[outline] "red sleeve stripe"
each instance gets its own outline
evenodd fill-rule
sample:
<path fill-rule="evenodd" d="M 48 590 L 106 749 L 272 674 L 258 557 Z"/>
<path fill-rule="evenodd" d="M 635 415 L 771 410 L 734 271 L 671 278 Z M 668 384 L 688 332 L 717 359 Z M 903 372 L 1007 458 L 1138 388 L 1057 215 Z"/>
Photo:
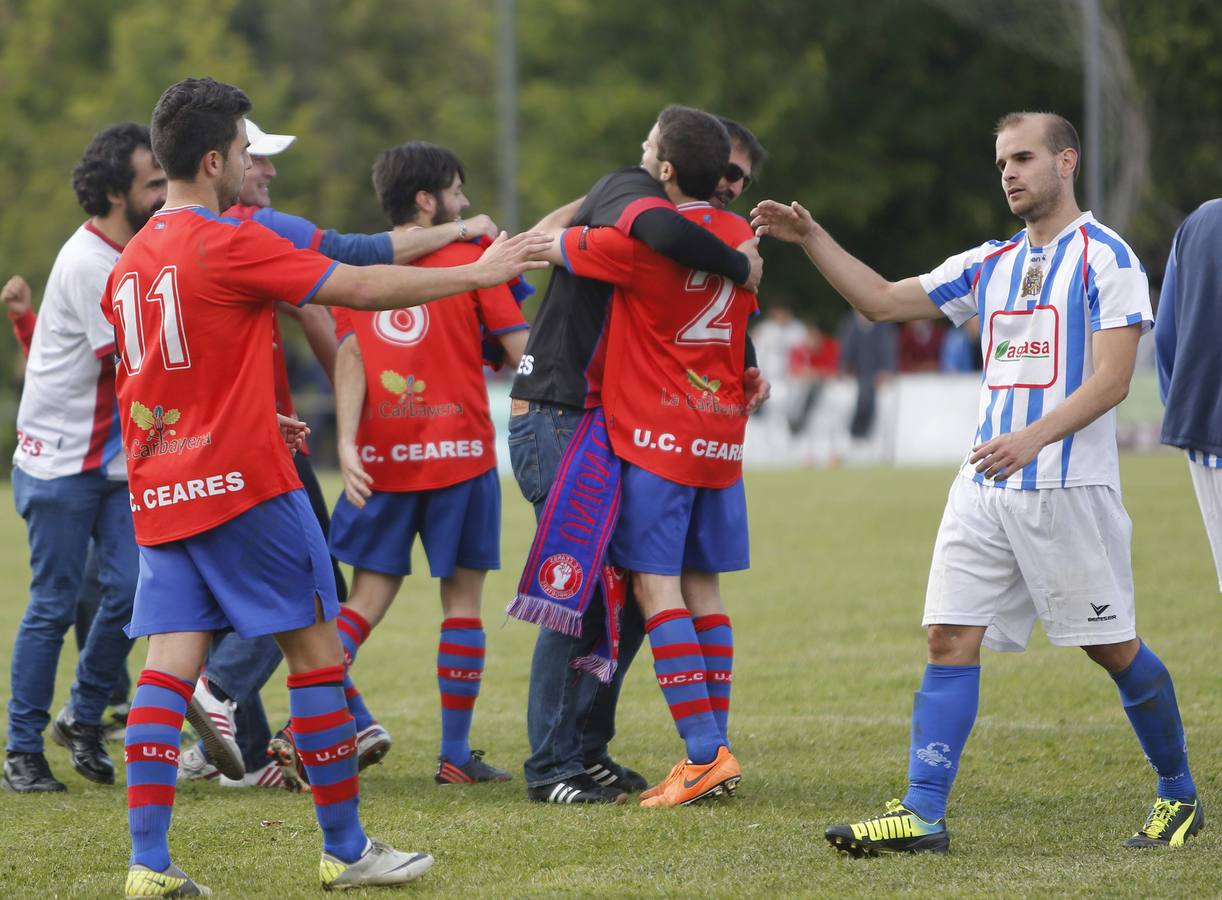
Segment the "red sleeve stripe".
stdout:
<path fill-rule="evenodd" d="M 482 669 L 464 669 L 439 666 L 437 669 L 437 678 L 445 680 L 455 680 L 467 682 L 478 682 L 482 680 Z"/>
<path fill-rule="evenodd" d="M 194 684 L 170 674 L 150 669 L 143 669 L 136 685 L 154 685 L 175 692 L 185 700 L 189 702 L 193 694 Z"/>
<path fill-rule="evenodd" d="M 323 785 L 311 784 L 310 788 L 316 806 L 325 806 L 353 799 L 359 797 L 359 778 L 355 776 L 330 785 Z"/>
<path fill-rule="evenodd" d="M 287 685 L 290 689 L 315 686 L 334 685 L 342 684 L 346 668 L 342 664 L 300 673 L 287 675 Z"/>
<path fill-rule="evenodd" d="M 616 222 L 614 227 L 629 236 L 633 223 L 638 216 L 649 209 L 660 208 L 674 209 L 673 204 L 663 198 L 649 197 L 643 197 L 635 200 L 628 204 Z"/>
<path fill-rule="evenodd" d="M 670 704 L 670 709 L 672 716 L 675 720 L 702 713 L 711 712 L 710 700 L 707 698 L 700 698 L 695 700 Z"/>
<path fill-rule="evenodd" d="M 731 621 L 728 615 L 722 614 L 710 614 L 693 618 L 693 624 L 696 631 L 701 632 L 709 630 L 716 627 L 722 626 L 731 627 Z"/>
<path fill-rule="evenodd" d="M 687 656 L 693 656 L 702 657 L 702 647 L 697 643 L 683 643 L 661 646 L 652 649 L 655 660 L 667 660 Z"/>
<path fill-rule="evenodd" d="M 454 655 L 475 658 L 483 658 L 485 655 L 485 648 L 477 646 L 472 646 L 447 642 L 439 642 L 439 653 L 445 655 Z"/>
<path fill-rule="evenodd" d="M 128 785 L 128 802 L 129 810 L 146 806 L 173 806 L 175 797 L 175 785 L 142 784 L 144 785 Z"/>
<path fill-rule="evenodd" d="M 441 693 L 441 705 L 443 709 L 463 711 L 468 711 L 473 709 L 477 699 L 477 696 L 461 696 L 445 693 Z"/>
<path fill-rule="evenodd" d="M 313 751 L 297 748 L 297 752 L 301 762 L 307 766 L 321 767 L 349 757 L 354 757 L 357 749 L 355 738 L 351 738 L 328 747 Z"/>
<path fill-rule="evenodd" d="M 161 725 L 170 727 L 177 730 L 181 730 L 183 724 L 184 714 L 164 707 L 148 706 L 140 706 L 132 708 L 127 721 L 127 726 L 148 725 Z"/>
<path fill-rule="evenodd" d="M 655 628 L 667 622 L 682 618 L 690 618 L 690 614 L 688 610 L 680 608 L 675 608 L 662 611 L 649 618 L 645 625 L 646 632 L 652 631 Z"/>
<path fill-rule="evenodd" d="M 353 720 L 346 706 L 344 708 L 320 715 L 301 717 L 293 716 L 291 730 L 298 734 L 305 734 L 322 731 L 339 726 Z"/>

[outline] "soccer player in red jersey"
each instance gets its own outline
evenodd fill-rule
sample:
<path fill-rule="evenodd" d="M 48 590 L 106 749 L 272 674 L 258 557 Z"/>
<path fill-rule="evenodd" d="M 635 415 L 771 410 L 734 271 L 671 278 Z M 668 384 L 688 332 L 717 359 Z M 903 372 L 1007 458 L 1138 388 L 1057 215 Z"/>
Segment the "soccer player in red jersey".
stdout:
<path fill-rule="evenodd" d="M 529 233 L 495 242 L 478 262 L 450 269 L 344 266 L 278 237 L 258 224 L 222 218 L 217 212 L 235 202 L 250 162 L 243 118 L 251 103 L 240 89 L 209 79 L 187 79 L 166 89 L 153 112 L 152 144 L 169 180 L 167 204 L 127 246 L 111 274 L 101 305 L 114 326 L 121 359 L 116 380 L 141 576 L 128 635 L 149 637 L 147 663 L 138 681 L 126 737 L 129 820 L 133 849 L 126 887 L 127 896 L 181 896 L 204 891 L 171 862 L 167 843 L 182 720 L 213 632 L 231 627 L 244 637 L 274 633 L 289 665 L 290 710 L 324 837 L 320 876 L 325 887 L 402 883 L 423 874 L 433 862 L 426 853 L 404 853 L 365 837 L 358 814 L 355 730 L 342 693 L 343 656 L 334 620 L 339 608 L 326 547 L 276 420 L 269 345 L 276 300 L 371 309 L 406 306 L 454 293 L 502 283 L 537 264 L 529 260 L 551 242 Z M 291 440 L 300 440 L 305 425 L 288 420 Z"/>
<path fill-rule="evenodd" d="M 509 773 L 489 765 L 469 745 L 470 725 L 484 666 L 485 637 L 481 617 L 481 594 L 486 571 L 499 568 L 501 501 L 494 449 L 495 436 L 483 374 L 482 342 L 486 334 L 500 342 L 510 365 L 516 367 L 526 344 L 527 325 L 507 284 L 459 293 L 417 309 L 376 312 L 334 310 L 337 339 L 336 393 L 340 459 L 345 489 L 333 512 L 330 546 L 335 557 L 354 566 L 353 588 L 342 615 L 341 635 L 349 660 L 385 615 L 411 568 L 411 547 L 419 534 L 428 556 L 431 574 L 439 579 L 443 616 L 437 662 L 441 701 L 442 737 L 436 783 L 453 784 L 509 780 Z M 374 165 L 374 186 L 395 230 L 432 227 L 456 220 L 469 203 L 463 192 L 464 169 L 458 157 L 444 148 L 418 141 L 385 150 Z M 420 267 L 464 265 L 478 259 L 483 251 L 477 243 L 456 241 L 413 262 Z"/>
<path fill-rule="evenodd" d="M 643 807 L 675 806 L 735 789 L 742 774 L 729 749 L 724 718 L 715 717 L 706 682 L 709 665 L 696 632 L 693 618 L 729 625 L 719 592 L 718 573 L 749 567 L 746 509 L 741 477 L 743 440 L 747 413 L 743 382 L 747 319 L 757 310 L 756 297 L 726 279 L 683 268 L 613 229 L 567 229 L 551 253 L 576 274 L 615 284 L 602 397 L 612 447 L 623 463 L 621 514 L 608 552 L 610 562 L 633 572 L 633 586 L 654 651 L 656 675 L 687 748 L 687 756 L 663 782 L 643 794 Z M 708 203 L 727 167 L 731 141 L 718 120 L 693 108 L 670 107 L 663 111 L 644 143 L 642 165 L 660 181 L 679 211 L 735 247 L 753 233 L 745 220 Z"/>

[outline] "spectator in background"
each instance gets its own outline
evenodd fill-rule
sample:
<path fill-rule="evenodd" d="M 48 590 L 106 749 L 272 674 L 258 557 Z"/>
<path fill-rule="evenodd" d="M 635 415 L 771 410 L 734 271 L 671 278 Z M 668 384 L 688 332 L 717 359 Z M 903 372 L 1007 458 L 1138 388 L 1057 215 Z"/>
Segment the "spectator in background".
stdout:
<path fill-rule="evenodd" d="M 796 437 L 804 432 L 817 405 L 825 382 L 839 374 L 840 358 L 840 346 L 837 340 L 826 335 L 817 324 L 807 322 L 805 340 L 790 351 L 789 364 L 786 371 L 794 388 L 794 401 L 788 411 L 788 422 L 791 435 Z"/>
<path fill-rule="evenodd" d="M 872 323 L 859 312 L 855 311 L 843 319 L 839 331 L 839 339 L 841 351 L 840 368 L 844 374 L 855 376 L 859 388 L 849 430 L 854 439 L 867 439 L 873 432 L 876 417 L 877 387 L 896 372 L 897 344 L 897 332 L 894 323 Z"/>
<path fill-rule="evenodd" d="M 940 351 L 946 332 L 944 328 L 929 320 L 908 321 L 899 327 L 899 352 L 898 371 L 903 373 L 937 372 L 940 366 Z"/>
<path fill-rule="evenodd" d="M 959 328 L 952 328 L 946 335 L 941 346 L 939 361 L 940 371 L 947 373 L 969 372 L 980 371 L 983 366 L 983 359 L 980 348 L 979 320 L 974 318 Z"/>

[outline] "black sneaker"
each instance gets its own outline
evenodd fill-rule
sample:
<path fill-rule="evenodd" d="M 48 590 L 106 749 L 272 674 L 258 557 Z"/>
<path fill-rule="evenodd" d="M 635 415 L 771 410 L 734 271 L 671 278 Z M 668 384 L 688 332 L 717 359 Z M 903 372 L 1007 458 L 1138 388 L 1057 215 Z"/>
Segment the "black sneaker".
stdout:
<path fill-rule="evenodd" d="M 81 776 L 94 783 L 110 785 L 115 781 L 114 765 L 105 748 L 105 730 L 102 725 L 89 725 L 75 720 L 69 707 L 64 706 L 51 724 L 50 735 L 53 741 L 70 752 L 71 765 Z"/>
<path fill-rule="evenodd" d="M 66 786 L 54 777 L 43 752 L 15 752 L 11 751 L 7 753 L 3 769 L 2 785 L 5 790 L 16 793 L 63 792 L 67 790 Z"/>
<path fill-rule="evenodd" d="M 1202 805 L 1199 800 L 1192 804 L 1158 797 L 1153 805 L 1145 824 L 1139 832 L 1125 841 L 1124 846 L 1131 848 L 1181 847 L 1188 838 L 1194 836 L 1205 827 L 1205 819 Z"/>
<path fill-rule="evenodd" d="M 621 804 L 626 802 L 627 794 L 617 788 L 607 788 L 597 782 L 589 775 L 582 773 L 560 781 L 527 788 L 528 800 L 539 802 L 561 804 Z"/>
<path fill-rule="evenodd" d="M 434 778 L 435 782 L 442 785 L 509 781 L 512 777 L 510 773 L 483 762 L 484 750 L 472 750 L 470 759 L 462 766 L 455 765 L 443 757 L 438 757 L 438 768 Z"/>
<path fill-rule="evenodd" d="M 642 792 L 648 785 L 647 780 L 639 773 L 615 762 L 608 756 L 604 756 L 586 761 L 586 773 L 602 786 L 616 788 L 630 794 Z"/>
<path fill-rule="evenodd" d="M 855 823 L 836 825 L 826 828 L 825 837 L 836 850 L 856 858 L 884 853 L 914 853 L 923 852 L 946 853 L 950 846 L 950 836 L 943 818 L 935 822 L 927 822 L 907 808 L 898 800 L 891 800 L 883 813 Z"/>

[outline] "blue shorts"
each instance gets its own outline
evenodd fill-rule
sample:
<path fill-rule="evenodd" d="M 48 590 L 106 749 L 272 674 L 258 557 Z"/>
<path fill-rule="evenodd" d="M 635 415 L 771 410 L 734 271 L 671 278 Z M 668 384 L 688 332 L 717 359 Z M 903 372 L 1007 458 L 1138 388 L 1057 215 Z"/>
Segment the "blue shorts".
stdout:
<path fill-rule="evenodd" d="M 330 620 L 339 614 L 335 580 L 325 541 L 304 489 L 298 489 L 272 498 L 215 527 L 187 538 L 154 546 L 139 546 L 140 565 L 132 621 L 125 629 L 129 637 L 175 632 L 235 630 L 243 639 L 295 630 L 319 622 L 315 596 L 321 603 L 322 620 Z"/>
<path fill-rule="evenodd" d="M 337 559 L 358 568 L 395 576 L 411 575 L 411 553 L 417 533 L 422 539 L 432 577 L 445 578 L 453 575 L 457 566 L 477 570 L 499 569 L 501 499 L 499 478 L 495 467 L 478 476 L 443 488 L 409 492 L 373 492 L 363 509 L 358 509 L 341 494 L 331 517 L 330 550 Z"/>
<path fill-rule="evenodd" d="M 750 564 L 747 513 L 742 479 L 722 489 L 693 487 L 672 482 L 629 463 L 624 463 L 620 514 L 609 550 L 611 563 L 633 571 L 662 575 L 679 575 L 684 569 L 705 572 L 726 572 L 748 569 Z"/>

